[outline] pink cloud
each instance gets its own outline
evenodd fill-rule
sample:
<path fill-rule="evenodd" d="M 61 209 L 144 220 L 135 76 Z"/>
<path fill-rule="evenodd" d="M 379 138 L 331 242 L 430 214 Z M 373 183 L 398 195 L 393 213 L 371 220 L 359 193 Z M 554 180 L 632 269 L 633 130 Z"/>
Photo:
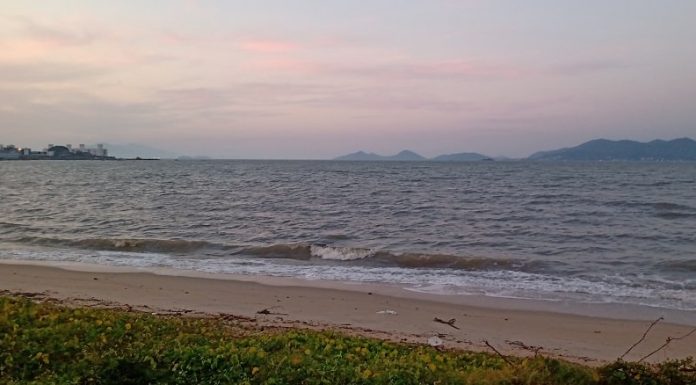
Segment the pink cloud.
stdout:
<path fill-rule="evenodd" d="M 113 37 L 100 27 L 79 22 L 69 21 L 62 23 L 52 23 L 40 22 L 24 16 L 6 17 L 8 34 L 0 39 L 0 49 L 3 53 L 0 62 L 32 60 L 55 57 L 57 53 L 69 51 L 73 53 L 92 47 L 95 43 Z"/>
<path fill-rule="evenodd" d="M 185 34 L 178 32 L 166 31 L 161 34 L 162 41 L 168 44 L 188 45 L 204 43 L 204 39 L 197 37 Z"/>
<path fill-rule="evenodd" d="M 104 37 L 105 31 L 99 30 L 95 27 L 87 27 L 83 25 L 75 26 L 75 21 L 65 21 L 67 26 L 42 22 L 23 16 L 19 16 L 11 18 L 7 18 L 11 26 L 13 23 L 21 36 L 29 40 L 44 43 L 48 45 L 59 46 L 80 46 L 90 44 L 95 40 Z"/>
<path fill-rule="evenodd" d="M 471 79 L 510 79 L 522 77 L 530 72 L 523 68 L 485 63 L 465 60 L 458 60 L 423 62 L 412 62 L 404 61 L 389 63 L 363 64 L 341 64 L 312 61 L 306 61 L 283 58 L 274 58 L 254 62 L 253 67 L 259 69 L 275 70 L 319 76 L 323 75 L 330 76 L 337 76 L 400 80 Z"/>
<path fill-rule="evenodd" d="M 297 44 L 292 42 L 272 39 L 246 39 L 238 42 L 238 47 L 244 51 L 267 54 L 286 53 L 296 51 L 301 47 Z"/>
<path fill-rule="evenodd" d="M 280 71 L 289 73 L 316 76 L 362 78 L 378 80 L 521 80 L 535 77 L 554 76 L 576 76 L 629 68 L 628 64 L 618 61 L 571 61 L 549 65 L 518 65 L 472 60 L 460 59 L 433 61 L 420 61 L 396 60 L 391 62 L 373 63 L 345 63 L 325 62 L 313 60 L 301 60 L 285 57 L 275 57 L 251 61 L 249 70 L 259 70 Z"/>

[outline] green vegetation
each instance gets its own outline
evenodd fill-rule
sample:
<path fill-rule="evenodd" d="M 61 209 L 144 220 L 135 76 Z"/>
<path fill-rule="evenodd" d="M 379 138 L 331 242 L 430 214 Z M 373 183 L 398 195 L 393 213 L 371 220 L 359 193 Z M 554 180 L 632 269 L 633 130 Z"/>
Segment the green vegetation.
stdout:
<path fill-rule="evenodd" d="M 396 344 L 373 339 L 350 337 L 334 332 L 263 330 L 239 326 L 223 320 L 157 316 L 123 311 L 64 307 L 17 298 L 0 297 L 0 383 L 12 384 L 332 384 L 670 384 L 696 385 L 696 364 L 691 360 L 667 363 L 660 366 L 650 366 L 618 362 L 597 370 L 550 358 L 511 359 L 511 364 L 491 353 L 441 352 L 429 347 Z"/>

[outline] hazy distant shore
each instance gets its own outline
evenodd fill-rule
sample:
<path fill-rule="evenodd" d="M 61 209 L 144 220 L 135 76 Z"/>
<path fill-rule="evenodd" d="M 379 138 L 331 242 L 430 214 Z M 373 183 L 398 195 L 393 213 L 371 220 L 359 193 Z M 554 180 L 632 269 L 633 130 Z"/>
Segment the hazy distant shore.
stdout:
<path fill-rule="evenodd" d="M 487 340 L 507 353 L 518 355 L 530 354 L 529 346 L 542 347 L 544 352 L 551 355 L 596 364 L 615 359 L 641 336 L 649 322 L 645 320 L 628 320 L 581 316 L 548 311 L 524 309 L 525 305 L 519 301 L 471 297 L 467 304 L 467 299 L 411 293 L 395 287 L 372 285 L 353 285 L 334 283 L 262 278 L 256 282 L 212 275 L 182 276 L 167 275 L 90 265 L 52 266 L 35 263 L 4 261 L 0 270 L 0 291 L 45 296 L 72 304 L 106 306 L 127 305 L 146 312 L 168 312 L 175 311 L 202 315 L 224 313 L 253 318 L 256 323 L 287 327 L 335 328 L 352 333 L 390 339 L 425 343 L 429 337 L 439 335 L 447 346 L 470 350 L 487 350 L 482 341 Z M 637 357 L 650 352 L 667 338 L 685 334 L 692 328 L 678 323 L 693 324 L 688 318 L 666 316 L 666 320 L 652 331 L 645 342 L 632 353 Z M 653 358 L 657 361 L 693 355 L 693 341 L 673 341 L 668 348 Z M 434 317 L 448 320 L 455 317 L 458 329 L 432 321 Z M 256 314 L 266 308 L 270 314 Z"/>

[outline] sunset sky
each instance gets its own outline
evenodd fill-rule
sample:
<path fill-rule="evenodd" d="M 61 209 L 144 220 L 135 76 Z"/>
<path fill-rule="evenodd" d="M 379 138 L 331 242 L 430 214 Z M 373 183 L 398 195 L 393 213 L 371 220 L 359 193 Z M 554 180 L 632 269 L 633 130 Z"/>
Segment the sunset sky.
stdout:
<path fill-rule="evenodd" d="M 236 158 L 327 158 L 358 150 L 390 154 L 407 148 L 427 156 L 473 150 L 491 155 L 525 156 L 538 150 L 574 145 L 593 138 L 652 140 L 696 135 L 696 0 L 652 0 L 568 1 L 548 0 L 428 0 L 124 1 L 1 1 L 0 6 L 0 143 L 42 147 L 49 143 L 138 143 L 181 153 Z"/>

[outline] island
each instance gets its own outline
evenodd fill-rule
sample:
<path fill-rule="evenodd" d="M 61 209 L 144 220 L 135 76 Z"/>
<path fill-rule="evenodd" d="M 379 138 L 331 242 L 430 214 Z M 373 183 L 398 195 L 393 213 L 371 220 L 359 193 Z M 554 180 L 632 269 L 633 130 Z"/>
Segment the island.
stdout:
<path fill-rule="evenodd" d="M 493 160 L 492 158 L 478 153 L 469 153 L 465 152 L 461 153 L 440 155 L 433 158 L 427 158 L 409 150 L 403 150 L 397 154 L 389 156 L 385 156 L 373 153 L 369 153 L 362 151 L 357 152 L 335 158 L 332 160 L 341 161 L 424 161 L 447 162 L 463 162 L 472 161 Z"/>

